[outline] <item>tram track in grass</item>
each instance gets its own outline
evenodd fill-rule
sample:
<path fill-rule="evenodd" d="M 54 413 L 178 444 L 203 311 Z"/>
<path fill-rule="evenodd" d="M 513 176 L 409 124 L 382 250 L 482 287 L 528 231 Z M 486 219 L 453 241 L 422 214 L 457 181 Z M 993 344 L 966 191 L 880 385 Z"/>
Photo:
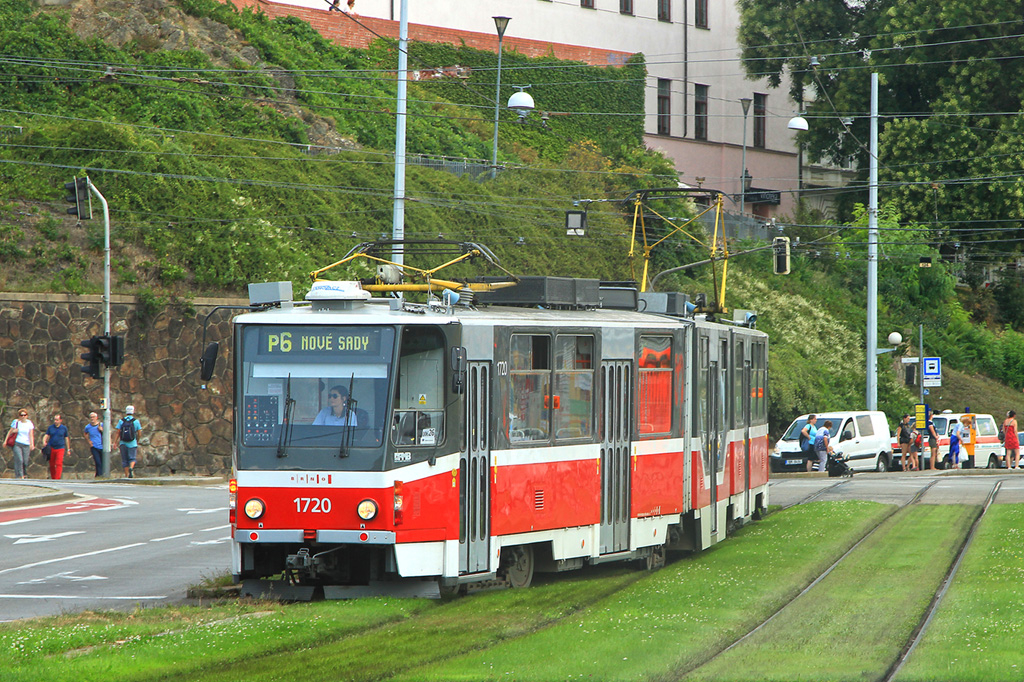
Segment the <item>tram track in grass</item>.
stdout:
<path fill-rule="evenodd" d="M 999 482 L 995 483 L 984 505 L 917 505 L 925 490 L 864 538 L 824 575 L 772 618 L 682 680 L 784 680 L 794 682 L 801 680 L 894 680 L 907 657 L 927 631 L 932 618 L 971 545 L 971 541 L 999 489 Z M 942 676 L 910 679 L 953 679 Z"/>

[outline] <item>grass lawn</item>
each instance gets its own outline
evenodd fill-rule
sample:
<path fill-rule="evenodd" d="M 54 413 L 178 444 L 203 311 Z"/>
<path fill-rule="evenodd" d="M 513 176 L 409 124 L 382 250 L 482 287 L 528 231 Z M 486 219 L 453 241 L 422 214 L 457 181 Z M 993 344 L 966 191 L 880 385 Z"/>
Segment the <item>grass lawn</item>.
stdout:
<path fill-rule="evenodd" d="M 282 648 L 299 650 L 434 609 L 434 601 L 367 599 L 354 601 L 288 605 L 247 601 L 206 608 L 164 608 L 140 610 L 133 613 L 87 613 L 0 625 L 0 650 L 6 651 L 0 672 L 2 682 L 101 682 L 160 679 L 175 674 L 189 679 L 206 667 L 230 666 L 235 660 L 251 660 Z"/>
<path fill-rule="evenodd" d="M 870 502 L 818 502 L 795 507 L 740 530 L 736 536 L 706 552 L 675 563 L 573 617 L 534 634 L 422 668 L 411 669 L 397 678 L 403 680 L 622 680 L 676 678 L 678 673 L 701 663 L 789 601 L 861 537 L 893 511 L 893 507 Z"/>
<path fill-rule="evenodd" d="M 996 680 L 1024 680 L 1024 544 L 1024 505 L 997 505 L 992 506 L 979 528 L 971 547 L 926 634 L 896 678 L 897 682 L 924 681 L 990 682 Z"/>
<path fill-rule="evenodd" d="M 786 608 L 773 621 L 739 645 L 688 676 L 686 680 L 731 681 L 853 681 L 880 679 L 895 661 L 900 649 L 910 638 L 948 570 L 980 508 L 966 505 L 916 505 L 899 510 L 827 577 Z"/>

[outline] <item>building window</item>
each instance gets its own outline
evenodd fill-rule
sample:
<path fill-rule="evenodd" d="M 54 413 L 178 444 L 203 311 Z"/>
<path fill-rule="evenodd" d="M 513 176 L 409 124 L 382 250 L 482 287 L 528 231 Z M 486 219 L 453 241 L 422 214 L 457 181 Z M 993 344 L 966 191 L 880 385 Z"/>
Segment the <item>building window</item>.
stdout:
<path fill-rule="evenodd" d="M 594 7 L 594 0 L 580 0 L 580 6 L 584 8 L 588 8 L 593 9 Z"/>
<path fill-rule="evenodd" d="M 753 146 L 757 148 L 766 148 L 766 105 L 767 95 L 754 93 L 753 102 L 754 124 L 753 142 Z"/>
<path fill-rule="evenodd" d="M 622 14 L 633 15 L 633 0 L 620 0 L 620 13 Z"/>
<path fill-rule="evenodd" d="M 694 138 L 700 140 L 708 140 L 708 86 L 697 84 L 695 88 L 694 129 Z"/>
<path fill-rule="evenodd" d="M 658 0 L 657 17 L 659 21 L 667 22 L 671 22 L 671 0 Z"/>
<path fill-rule="evenodd" d="M 709 28 L 708 19 L 708 0 L 695 0 L 695 11 L 694 26 L 700 28 Z"/>
<path fill-rule="evenodd" d="M 657 102 L 657 135 L 671 135 L 671 80 L 667 79 L 658 79 Z"/>

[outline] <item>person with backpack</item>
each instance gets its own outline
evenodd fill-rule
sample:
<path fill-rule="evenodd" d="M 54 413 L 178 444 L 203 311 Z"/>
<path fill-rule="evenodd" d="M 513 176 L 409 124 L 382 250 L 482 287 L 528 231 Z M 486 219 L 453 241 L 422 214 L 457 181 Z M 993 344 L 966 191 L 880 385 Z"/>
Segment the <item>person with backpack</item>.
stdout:
<path fill-rule="evenodd" d="M 827 470 L 828 455 L 833 450 L 830 441 L 830 430 L 833 425 L 831 420 L 826 420 L 821 428 L 817 430 L 814 443 L 814 449 L 818 459 L 818 468 L 815 470 L 823 472 Z"/>
<path fill-rule="evenodd" d="M 122 466 L 126 478 L 133 478 L 137 458 L 138 436 L 141 429 L 141 423 L 135 416 L 135 410 L 133 404 L 125 407 L 125 416 L 120 420 L 114 433 L 118 440 Z"/>

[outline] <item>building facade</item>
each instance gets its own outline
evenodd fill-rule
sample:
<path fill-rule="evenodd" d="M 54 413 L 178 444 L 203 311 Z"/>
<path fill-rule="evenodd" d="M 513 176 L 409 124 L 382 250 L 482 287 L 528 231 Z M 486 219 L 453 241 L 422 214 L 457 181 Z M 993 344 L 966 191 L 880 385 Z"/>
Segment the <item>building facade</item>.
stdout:
<path fill-rule="evenodd" d="M 799 157 L 793 132 L 787 129 L 788 120 L 797 113 L 787 97 L 788 83 L 772 90 L 765 80 L 752 81 L 745 77 L 736 36 L 740 15 L 735 3 L 706 0 L 475 0 L 471 3 L 448 0 L 407 0 L 410 40 L 461 42 L 478 49 L 497 50 L 498 41 L 493 16 L 510 16 L 502 47 L 532 56 L 547 54 L 600 66 L 616 66 L 638 51 L 645 55 L 648 71 L 644 102 L 646 143 L 674 161 L 681 184 L 719 189 L 734 199 L 726 209 L 739 214 L 741 196 L 746 198 L 743 213 L 761 219 L 794 213 L 799 180 Z M 271 15 L 294 14 L 306 19 L 330 39 L 352 46 L 366 45 L 379 34 L 397 38 L 401 0 L 243 0 L 242 5 L 256 6 Z M 746 114 L 742 101 L 749 100 Z M 744 190 L 744 169 L 748 176 Z"/>

